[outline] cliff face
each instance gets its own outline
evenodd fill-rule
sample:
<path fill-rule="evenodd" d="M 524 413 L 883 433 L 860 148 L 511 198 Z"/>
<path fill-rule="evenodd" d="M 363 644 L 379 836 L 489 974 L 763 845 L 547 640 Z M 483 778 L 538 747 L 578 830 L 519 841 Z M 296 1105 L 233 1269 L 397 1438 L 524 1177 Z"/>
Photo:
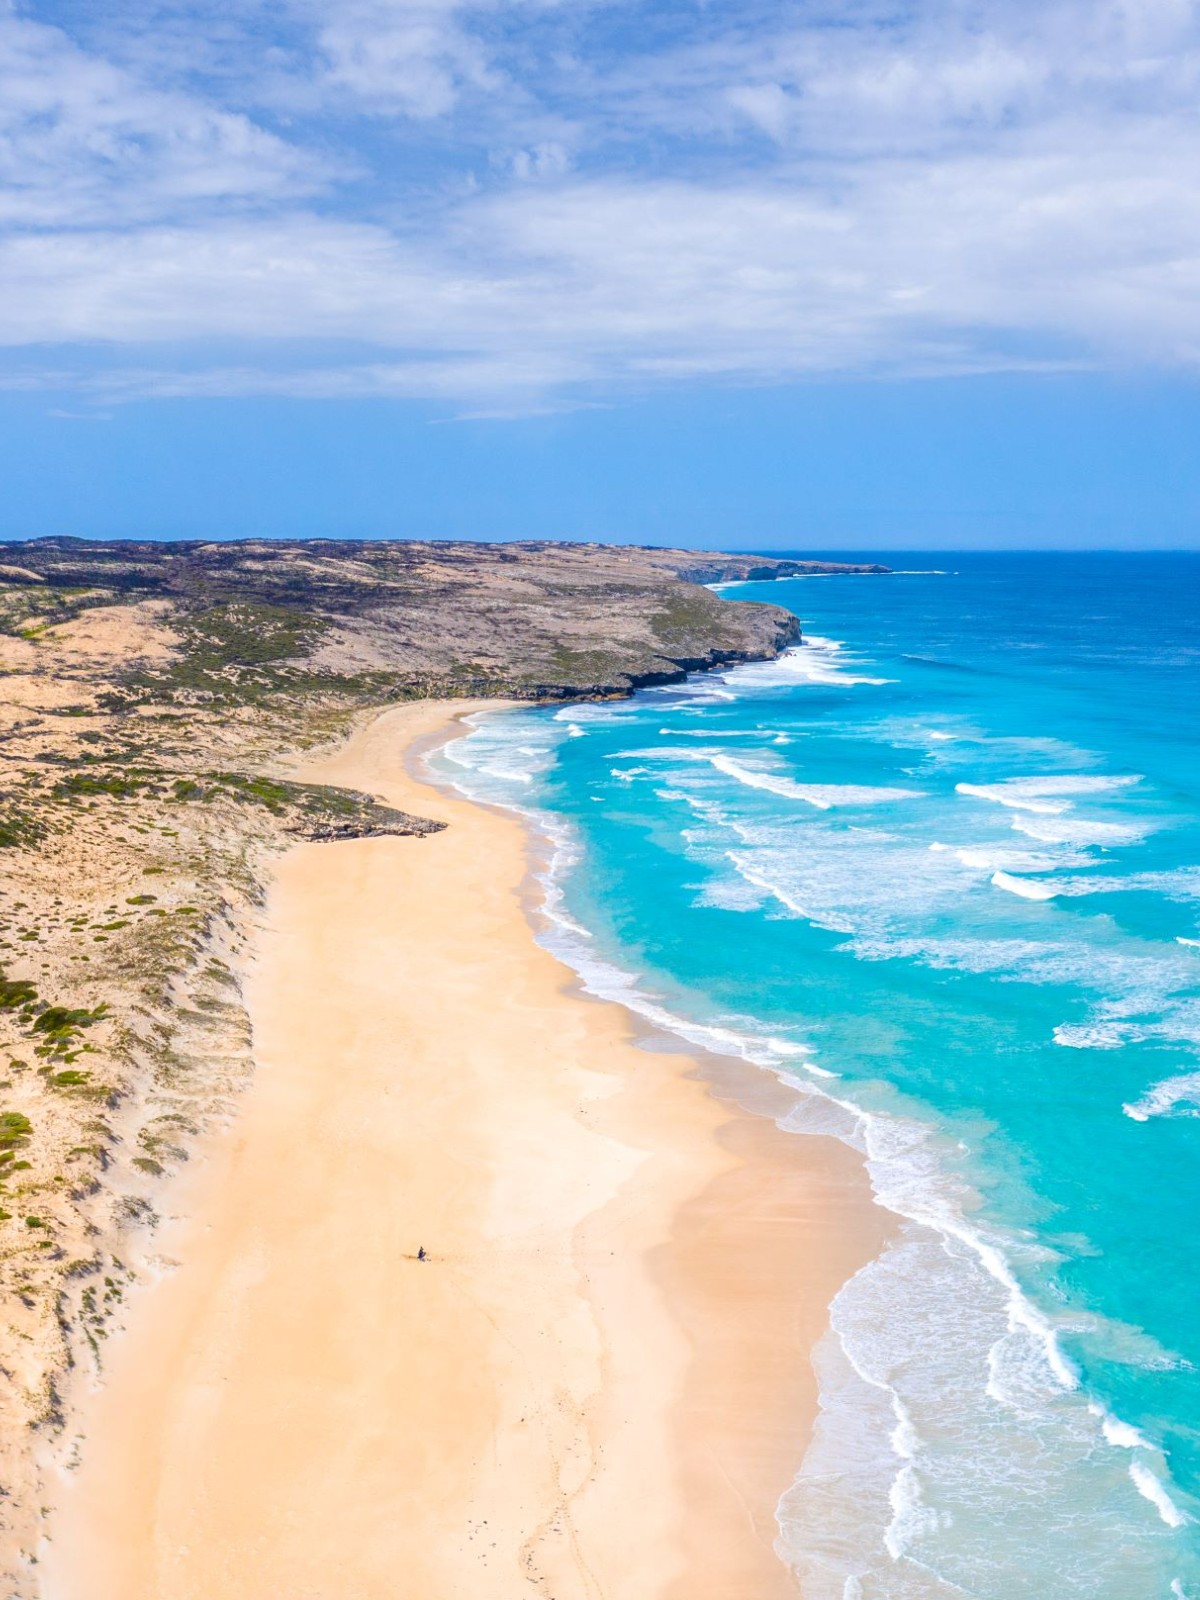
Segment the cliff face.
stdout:
<path fill-rule="evenodd" d="M 688 551 L 588 545 L 321 541 L 163 544 L 40 540 L 6 547 L 0 591 L 9 590 L 9 610 L 51 624 L 108 604 L 132 604 L 174 634 L 169 665 L 115 678 L 110 686 L 129 706 L 161 700 L 202 705 L 292 691 L 371 699 L 442 693 L 546 698 L 627 693 L 633 686 L 675 679 L 687 670 L 771 655 L 799 637 L 795 619 L 779 607 L 725 602 L 699 584 L 733 579 L 782 577 L 804 572 L 885 570 Z"/>
<path fill-rule="evenodd" d="M 692 552 L 553 545 L 336 544 L 324 542 L 149 545 L 46 540 L 4 546 L 0 578 L 0 1304 L 0 1484 L 0 1593 L 32 1596 L 46 1448 L 69 1427 L 72 1371 L 97 1368 L 172 1178 L 204 1129 L 226 1116 L 254 1063 L 239 987 L 239 952 L 257 913 L 273 854 L 297 837 L 330 841 L 368 833 L 423 834 L 438 826 L 379 805 L 371 796 L 292 781 L 294 757 L 344 734 L 374 707 L 412 696 L 508 696 L 549 699 L 626 694 L 636 685 L 680 678 L 687 669 L 774 655 L 800 634 L 795 618 L 777 606 L 729 603 L 692 581 L 790 574 L 804 564 Z"/>

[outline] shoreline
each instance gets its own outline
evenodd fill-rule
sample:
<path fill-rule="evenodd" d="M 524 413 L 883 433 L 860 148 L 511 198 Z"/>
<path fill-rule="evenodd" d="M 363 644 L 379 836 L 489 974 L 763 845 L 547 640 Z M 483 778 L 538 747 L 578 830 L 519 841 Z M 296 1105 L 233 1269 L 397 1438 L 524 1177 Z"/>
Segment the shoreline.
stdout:
<path fill-rule="evenodd" d="M 183 1266 L 137 1298 L 128 1332 L 113 1344 L 107 1384 L 86 1402 L 81 1468 L 64 1488 L 42 1563 L 44 1600 L 211 1600 L 259 1592 L 344 1600 L 492 1593 L 669 1600 L 781 1600 L 800 1591 L 773 1550 L 776 1506 L 798 1469 L 817 1403 L 809 1355 L 840 1285 L 878 1252 L 889 1231 L 858 1156 L 831 1138 L 791 1135 L 739 1104 L 739 1080 L 763 1099 L 766 1074 L 745 1064 L 647 1045 L 635 1015 L 579 992 L 576 976 L 536 943 L 522 908 L 531 839 L 516 818 L 419 782 L 407 764 L 415 749 L 452 735 L 471 702 L 407 704 L 384 713 L 303 776 L 363 790 L 452 826 L 431 837 L 299 845 L 280 861 L 246 998 L 255 1024 L 257 1072 L 230 1129 L 212 1139 L 202 1168 L 168 1198 L 191 1209 L 155 1242 Z"/>

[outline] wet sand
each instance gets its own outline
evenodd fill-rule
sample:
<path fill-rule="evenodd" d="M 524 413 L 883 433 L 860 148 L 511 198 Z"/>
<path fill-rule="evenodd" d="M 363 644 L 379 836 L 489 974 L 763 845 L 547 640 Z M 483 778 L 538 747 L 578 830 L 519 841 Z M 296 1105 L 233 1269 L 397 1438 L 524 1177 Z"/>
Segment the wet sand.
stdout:
<path fill-rule="evenodd" d="M 842 1281 L 879 1250 L 886 1226 L 856 1157 L 832 1140 L 791 1136 L 737 1104 L 749 1068 L 639 1046 L 627 1012 L 577 995 L 569 972 L 534 943 L 521 901 L 529 843 L 515 819 L 444 795 L 409 772 L 410 751 L 452 730 L 463 704 L 421 704 L 388 711 L 307 777 L 361 788 L 452 826 L 435 836 L 301 845 L 280 861 L 248 989 L 258 1072 L 235 1121 L 171 1198 L 180 1219 L 164 1227 L 158 1247 L 181 1265 L 141 1295 L 109 1355 L 107 1383 L 84 1407 L 81 1466 L 66 1477 L 41 1565 L 45 1600 L 533 1600 L 774 1600 L 800 1592 L 774 1551 L 776 1504 L 799 1464 L 816 1401 L 807 1353 L 826 1326 L 826 1307 Z"/>

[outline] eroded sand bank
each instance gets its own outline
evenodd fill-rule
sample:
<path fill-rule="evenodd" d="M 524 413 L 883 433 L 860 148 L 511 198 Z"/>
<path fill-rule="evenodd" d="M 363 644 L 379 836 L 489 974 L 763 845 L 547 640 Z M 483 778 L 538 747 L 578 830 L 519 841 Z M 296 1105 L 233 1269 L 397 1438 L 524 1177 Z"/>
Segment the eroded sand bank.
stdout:
<path fill-rule="evenodd" d="M 419 785 L 405 766 L 410 747 L 445 733 L 462 704 L 409 706 L 386 713 L 310 777 L 374 791 L 393 803 L 452 823 L 438 836 L 299 846 L 281 862 L 249 991 L 258 1072 L 235 1123 L 186 1186 L 188 1217 L 165 1230 L 161 1248 L 182 1265 L 142 1297 L 110 1357 L 107 1383 L 86 1409 L 82 1464 L 65 1485 L 42 1566 L 46 1600 L 508 1600 L 524 1595 L 570 1600 L 769 1600 L 797 1592 L 773 1550 L 775 1504 L 796 1468 L 815 1398 L 807 1357 L 836 1288 L 879 1248 L 884 1226 L 858 1162 L 834 1141 L 799 1139 L 738 1108 L 688 1055 L 637 1048 L 626 1012 L 570 993 L 569 973 L 534 943 L 519 900 L 528 844 L 517 822 Z"/>

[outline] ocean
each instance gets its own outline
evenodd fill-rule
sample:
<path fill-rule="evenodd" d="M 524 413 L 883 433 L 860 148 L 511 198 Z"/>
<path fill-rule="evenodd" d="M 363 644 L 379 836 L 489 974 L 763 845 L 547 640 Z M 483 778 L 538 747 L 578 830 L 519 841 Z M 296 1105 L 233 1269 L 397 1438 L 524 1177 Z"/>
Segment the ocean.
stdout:
<path fill-rule="evenodd" d="M 469 794 L 521 809 L 549 841 L 540 936 L 579 971 L 585 985 L 700 1046 L 744 1057 L 796 1087 L 795 1135 L 833 1133 L 864 1153 L 877 1198 L 902 1221 L 895 1241 L 840 1291 L 816 1354 L 822 1416 L 779 1508 L 780 1550 L 814 1600 L 1200 1600 L 1200 588 L 1200 555 L 890 554 L 894 576 L 837 576 L 722 587 L 726 598 L 773 600 L 800 616 L 806 642 L 777 661 L 703 675 L 620 702 L 485 715 L 435 760 Z"/>

